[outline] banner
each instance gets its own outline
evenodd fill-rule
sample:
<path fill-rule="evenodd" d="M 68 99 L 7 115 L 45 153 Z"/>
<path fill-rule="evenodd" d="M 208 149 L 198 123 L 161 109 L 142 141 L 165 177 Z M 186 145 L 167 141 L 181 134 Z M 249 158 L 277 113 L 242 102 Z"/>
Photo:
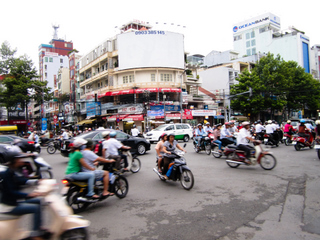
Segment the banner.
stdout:
<path fill-rule="evenodd" d="M 41 124 L 42 128 L 41 127 L 42 131 L 46 131 L 47 129 L 47 118 L 42 118 Z"/>

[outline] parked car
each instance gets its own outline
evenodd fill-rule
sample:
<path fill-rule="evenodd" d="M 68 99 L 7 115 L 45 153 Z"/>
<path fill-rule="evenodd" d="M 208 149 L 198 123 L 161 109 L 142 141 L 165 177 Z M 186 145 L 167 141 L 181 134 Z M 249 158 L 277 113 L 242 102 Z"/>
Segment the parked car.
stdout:
<path fill-rule="evenodd" d="M 26 139 L 13 135 L 0 135 L 0 143 L 3 144 L 8 144 L 13 145 L 15 140 L 21 140 L 16 145 L 20 147 L 23 152 L 36 152 L 40 153 L 41 149 L 40 146 L 36 146 L 35 142 L 30 140 Z"/>
<path fill-rule="evenodd" d="M 122 143 L 124 145 L 131 147 L 131 153 L 134 154 L 144 155 L 146 152 L 150 150 L 150 143 L 146 139 L 138 137 L 134 137 L 125 133 L 121 131 L 115 131 L 117 132 L 116 139 Z M 93 140 L 94 144 L 97 145 L 103 141 L 102 132 L 107 130 L 103 129 L 105 130 L 97 130 L 86 133 L 81 134 L 73 138 L 67 140 L 63 140 L 61 148 L 61 155 L 65 157 L 68 157 L 70 150 L 69 144 L 73 142 L 75 139 L 80 138 L 89 139 Z"/>
<path fill-rule="evenodd" d="M 164 133 L 168 134 L 173 133 L 175 134 L 175 139 L 178 140 L 183 140 L 183 141 L 188 143 L 189 139 L 193 138 L 193 128 L 188 124 L 183 124 L 179 123 L 181 124 L 165 124 L 161 125 L 149 132 L 145 133 L 145 138 L 150 141 L 150 143 L 156 142 L 160 140 L 160 136 Z"/>

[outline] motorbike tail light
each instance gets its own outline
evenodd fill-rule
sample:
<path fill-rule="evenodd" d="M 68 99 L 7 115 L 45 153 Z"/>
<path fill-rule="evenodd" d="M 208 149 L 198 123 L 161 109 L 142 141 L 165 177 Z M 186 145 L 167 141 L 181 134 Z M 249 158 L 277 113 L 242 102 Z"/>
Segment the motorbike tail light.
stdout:
<path fill-rule="evenodd" d="M 99 152 L 99 144 L 96 144 L 94 152 L 97 153 Z"/>
<path fill-rule="evenodd" d="M 28 144 L 34 144 L 34 141 L 28 141 Z"/>
<path fill-rule="evenodd" d="M 68 184 L 68 180 L 64 179 L 62 180 L 62 184 Z"/>

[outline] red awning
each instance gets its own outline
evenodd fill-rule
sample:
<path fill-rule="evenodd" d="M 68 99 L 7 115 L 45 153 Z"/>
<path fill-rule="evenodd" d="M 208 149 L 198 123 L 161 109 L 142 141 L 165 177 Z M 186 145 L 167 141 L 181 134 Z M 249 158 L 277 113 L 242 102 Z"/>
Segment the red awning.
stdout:
<path fill-rule="evenodd" d="M 129 115 L 122 120 L 124 121 L 143 121 L 144 119 L 144 118 L 143 114 L 136 114 L 132 115 Z"/>
<path fill-rule="evenodd" d="M 106 96 L 115 96 L 119 95 L 134 94 L 140 94 L 146 92 L 146 91 L 151 92 L 181 92 L 181 89 L 179 88 L 141 88 L 137 89 L 133 89 L 125 90 L 116 91 L 110 92 L 112 91 L 107 92 L 104 94 L 99 94 L 98 97 L 100 98 Z"/>
<path fill-rule="evenodd" d="M 116 114 L 118 115 L 114 115 L 112 116 L 107 118 L 108 121 L 116 121 L 118 117 L 119 119 L 120 120 L 121 120 L 125 118 L 125 117 L 129 115 L 127 114 Z"/>

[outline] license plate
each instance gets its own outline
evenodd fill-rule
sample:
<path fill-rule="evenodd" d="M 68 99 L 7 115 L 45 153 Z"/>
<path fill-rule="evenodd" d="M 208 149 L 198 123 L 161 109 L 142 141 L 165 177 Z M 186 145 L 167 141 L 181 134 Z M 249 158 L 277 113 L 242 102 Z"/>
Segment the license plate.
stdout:
<path fill-rule="evenodd" d="M 295 141 L 293 141 L 292 144 L 294 145 L 298 142 Z"/>
<path fill-rule="evenodd" d="M 268 139 L 265 138 L 264 141 L 265 143 L 268 142 Z"/>
<path fill-rule="evenodd" d="M 69 189 L 70 188 L 66 186 L 62 188 L 61 193 L 62 196 L 67 194 L 67 193 Z"/>
<path fill-rule="evenodd" d="M 315 148 L 316 149 L 320 149 L 320 145 L 315 145 L 314 149 Z"/>
<path fill-rule="evenodd" d="M 285 138 L 287 137 L 283 137 L 283 140 L 287 139 Z"/>

